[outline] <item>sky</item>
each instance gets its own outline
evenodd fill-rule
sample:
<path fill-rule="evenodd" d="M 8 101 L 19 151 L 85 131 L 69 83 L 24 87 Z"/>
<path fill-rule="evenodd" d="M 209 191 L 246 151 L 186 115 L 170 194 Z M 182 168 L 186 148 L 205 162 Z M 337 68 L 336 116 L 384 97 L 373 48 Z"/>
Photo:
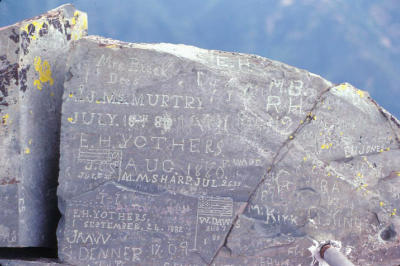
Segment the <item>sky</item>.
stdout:
<path fill-rule="evenodd" d="M 89 34 L 103 36 L 128 42 L 139 42 L 154 43 L 163 42 L 193 45 L 203 48 L 255 54 L 286 63 L 315 73 L 335 83 L 348 82 L 360 89 L 368 91 L 378 103 L 400 119 L 400 42 L 400 0 L 366 0 L 360 1 L 338 0 L 207 0 L 93 0 L 70 0 L 79 9 L 88 13 L 89 25 Z M 52 0 L 0 0 L 0 27 L 38 15 L 67 2 Z"/>

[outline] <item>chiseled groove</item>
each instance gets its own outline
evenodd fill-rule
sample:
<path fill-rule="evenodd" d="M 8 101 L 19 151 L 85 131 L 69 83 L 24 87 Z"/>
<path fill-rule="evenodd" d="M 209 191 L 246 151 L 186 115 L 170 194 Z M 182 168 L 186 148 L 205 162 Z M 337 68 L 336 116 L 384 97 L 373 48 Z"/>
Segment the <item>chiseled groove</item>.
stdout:
<path fill-rule="evenodd" d="M 393 151 L 398 151 L 400 150 L 400 146 L 399 148 L 391 149 L 389 150 L 391 151 L 387 151 L 379 152 L 381 151 L 375 152 L 365 153 L 352 156 L 348 157 L 342 157 L 328 161 L 330 162 L 328 163 L 333 162 L 346 162 L 351 161 L 355 159 L 363 157 L 378 156 L 384 153 L 390 152 Z"/>

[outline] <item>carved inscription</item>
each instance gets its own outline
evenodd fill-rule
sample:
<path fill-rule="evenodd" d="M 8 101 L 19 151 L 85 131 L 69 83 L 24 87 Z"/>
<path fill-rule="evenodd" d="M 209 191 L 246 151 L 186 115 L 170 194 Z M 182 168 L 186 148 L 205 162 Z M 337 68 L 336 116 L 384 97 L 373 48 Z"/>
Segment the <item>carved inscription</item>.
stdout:
<path fill-rule="evenodd" d="M 87 193 L 78 199 L 70 201 L 66 210 L 66 220 L 63 232 L 64 240 L 61 246 L 61 256 L 65 259 L 79 263 L 87 263 L 97 265 L 129 265 L 147 263 L 163 264 L 187 261 L 189 257 L 196 253 L 209 254 L 207 247 L 216 246 L 227 231 L 233 216 L 233 202 L 231 198 L 209 197 L 196 198 L 179 195 L 173 195 L 168 193 L 150 194 L 128 190 L 113 183 L 109 183 L 92 192 Z"/>
<path fill-rule="evenodd" d="M 62 121 L 60 181 L 59 194 L 66 206 L 62 210 L 64 223 L 60 228 L 60 257 L 73 264 L 112 265 L 310 265 L 311 259 L 308 249 L 316 241 L 328 240 L 332 237 L 340 239 L 348 246 L 372 242 L 362 235 L 378 235 L 388 217 L 382 219 L 378 208 L 390 210 L 392 218 L 398 209 L 383 200 L 372 207 L 380 196 L 371 187 L 378 184 L 397 200 L 399 194 L 383 180 L 393 180 L 394 174 L 378 160 L 370 160 L 366 156 L 390 151 L 396 145 L 390 128 L 373 133 L 350 121 L 348 110 L 342 106 L 350 106 L 360 121 L 364 119 L 372 123 L 385 120 L 365 98 L 363 93 L 350 90 L 344 94 L 330 83 L 313 74 L 262 58 L 170 45 L 125 44 L 96 37 L 89 37 L 77 43 L 70 56 L 70 78 L 66 80 Z M 377 216 L 378 224 L 371 226 L 371 217 L 362 213 L 367 210 Z M 384 170 L 386 177 L 379 175 Z"/>
<path fill-rule="evenodd" d="M 317 92 L 298 76 L 290 80 L 266 76 L 264 80 L 240 79 L 234 76 L 222 75 L 168 54 L 160 61 L 154 61 L 155 54 L 146 50 L 130 48 L 129 56 L 120 57 L 113 49 L 101 48 L 94 43 L 91 60 L 71 60 L 71 79 L 66 82 L 65 99 L 62 126 L 67 133 L 62 139 L 62 149 L 69 165 L 61 170 L 61 188 L 67 197 L 76 197 L 109 183 L 121 185 L 134 195 L 144 193 L 143 198 L 151 198 L 152 206 L 147 209 L 124 211 L 118 206 L 95 205 L 87 204 L 87 200 L 74 201 L 65 214 L 66 224 L 64 252 L 68 256 L 85 261 L 104 263 L 110 261 L 124 263 L 147 263 L 142 260 L 147 257 L 151 261 L 161 261 L 166 265 L 172 265 L 184 261 L 188 265 L 188 254 L 202 253 L 201 264 L 214 256 L 217 249 L 223 243 L 237 209 L 234 198 L 238 197 L 240 201 L 246 201 L 250 192 L 265 172 L 274 155 L 267 147 L 278 139 L 283 142 L 309 107 Z M 237 58 L 221 54 L 212 54 L 210 60 L 215 63 L 217 69 L 246 72 L 255 67 L 249 58 Z M 159 196 L 168 193 L 191 196 L 190 204 L 177 203 L 176 210 Z M 296 218 L 267 209 L 269 220 L 280 219 L 296 224 Z M 126 241 L 119 236 L 123 232 L 135 239 L 134 250 L 125 245 Z M 77 248 L 88 243 L 106 246 L 100 249 Z M 119 193 L 111 196 L 116 203 L 122 197 Z M 266 62 L 257 62 L 257 67 L 266 67 Z M 172 218 L 183 214 L 186 220 Z M 271 140 L 265 140 L 264 135 L 272 135 Z M 110 250 L 111 243 L 115 243 L 116 249 Z M 84 40 L 82 45 L 93 45 Z"/>

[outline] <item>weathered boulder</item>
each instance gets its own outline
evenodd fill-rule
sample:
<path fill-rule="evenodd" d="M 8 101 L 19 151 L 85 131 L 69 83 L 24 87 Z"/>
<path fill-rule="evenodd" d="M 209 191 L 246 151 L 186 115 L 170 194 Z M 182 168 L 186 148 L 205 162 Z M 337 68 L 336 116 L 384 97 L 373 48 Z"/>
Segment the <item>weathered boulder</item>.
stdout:
<path fill-rule="evenodd" d="M 54 233 L 59 216 L 57 209 L 56 189 L 57 185 L 59 149 L 59 138 L 61 102 L 65 72 L 65 61 L 70 41 L 86 35 L 87 23 L 86 14 L 79 11 L 70 5 L 64 5 L 40 16 L 9 26 L 0 28 L 0 144 L 0 247 L 45 246 L 55 247 L 56 241 Z"/>
<path fill-rule="evenodd" d="M 62 218 L 58 227 L 59 259 L 70 264 L 118 265 L 310 265 L 313 259 L 309 249 L 326 241 L 336 241 L 354 263 L 365 265 L 390 265 L 400 260 L 398 246 L 400 189 L 399 122 L 371 99 L 368 94 L 347 84 L 335 85 L 312 73 L 258 56 L 205 50 L 189 46 L 166 44 L 129 44 L 90 35 L 73 43 L 68 59 L 61 122 L 61 152 L 58 194 Z"/>

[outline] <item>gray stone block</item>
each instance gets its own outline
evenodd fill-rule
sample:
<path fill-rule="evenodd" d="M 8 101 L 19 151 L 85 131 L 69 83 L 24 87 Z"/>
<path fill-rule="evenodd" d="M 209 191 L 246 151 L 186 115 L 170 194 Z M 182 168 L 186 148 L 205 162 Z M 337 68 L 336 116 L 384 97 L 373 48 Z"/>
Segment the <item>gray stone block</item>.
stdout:
<path fill-rule="evenodd" d="M 371 100 L 367 93 L 345 84 L 335 85 L 312 73 L 258 56 L 207 50 L 182 45 L 162 44 L 129 44 L 90 35 L 73 43 L 68 59 L 61 122 L 61 152 L 58 194 L 62 218 L 58 228 L 59 256 L 61 261 L 78 265 L 310 265 L 313 260 L 311 250 L 326 241 L 336 241 L 354 263 L 365 265 L 389 265 L 399 261 L 400 257 L 394 250 L 398 246 L 400 189 L 399 148 L 399 122 Z M 392 250 L 389 256 L 384 256 L 383 250 Z"/>
<path fill-rule="evenodd" d="M 40 16 L 9 26 L 0 28 L 0 144 L 0 247 L 45 246 L 55 247 L 56 241 L 54 233 L 58 218 L 56 193 L 58 169 L 61 98 L 65 73 L 65 60 L 70 41 L 86 35 L 87 21 L 86 14 L 79 11 L 70 5 L 64 5 Z"/>
<path fill-rule="evenodd" d="M 398 214 L 399 204 L 400 178 L 399 121 L 376 104 L 366 92 L 356 89 L 348 84 L 342 84 L 332 88 L 323 94 L 307 118 L 307 123 L 298 128 L 292 139 L 283 146 L 264 183 L 259 186 L 246 211 L 241 214 L 238 220 L 242 227 L 233 229 L 226 244 L 233 254 L 242 254 L 246 257 L 254 257 L 247 263 L 272 263 L 280 265 L 310 264 L 309 248 L 330 240 L 338 242 L 343 251 L 355 265 L 397 265 L 400 260 L 398 237 L 400 221 Z M 222 262 L 231 256 L 226 254 L 216 260 Z"/>

